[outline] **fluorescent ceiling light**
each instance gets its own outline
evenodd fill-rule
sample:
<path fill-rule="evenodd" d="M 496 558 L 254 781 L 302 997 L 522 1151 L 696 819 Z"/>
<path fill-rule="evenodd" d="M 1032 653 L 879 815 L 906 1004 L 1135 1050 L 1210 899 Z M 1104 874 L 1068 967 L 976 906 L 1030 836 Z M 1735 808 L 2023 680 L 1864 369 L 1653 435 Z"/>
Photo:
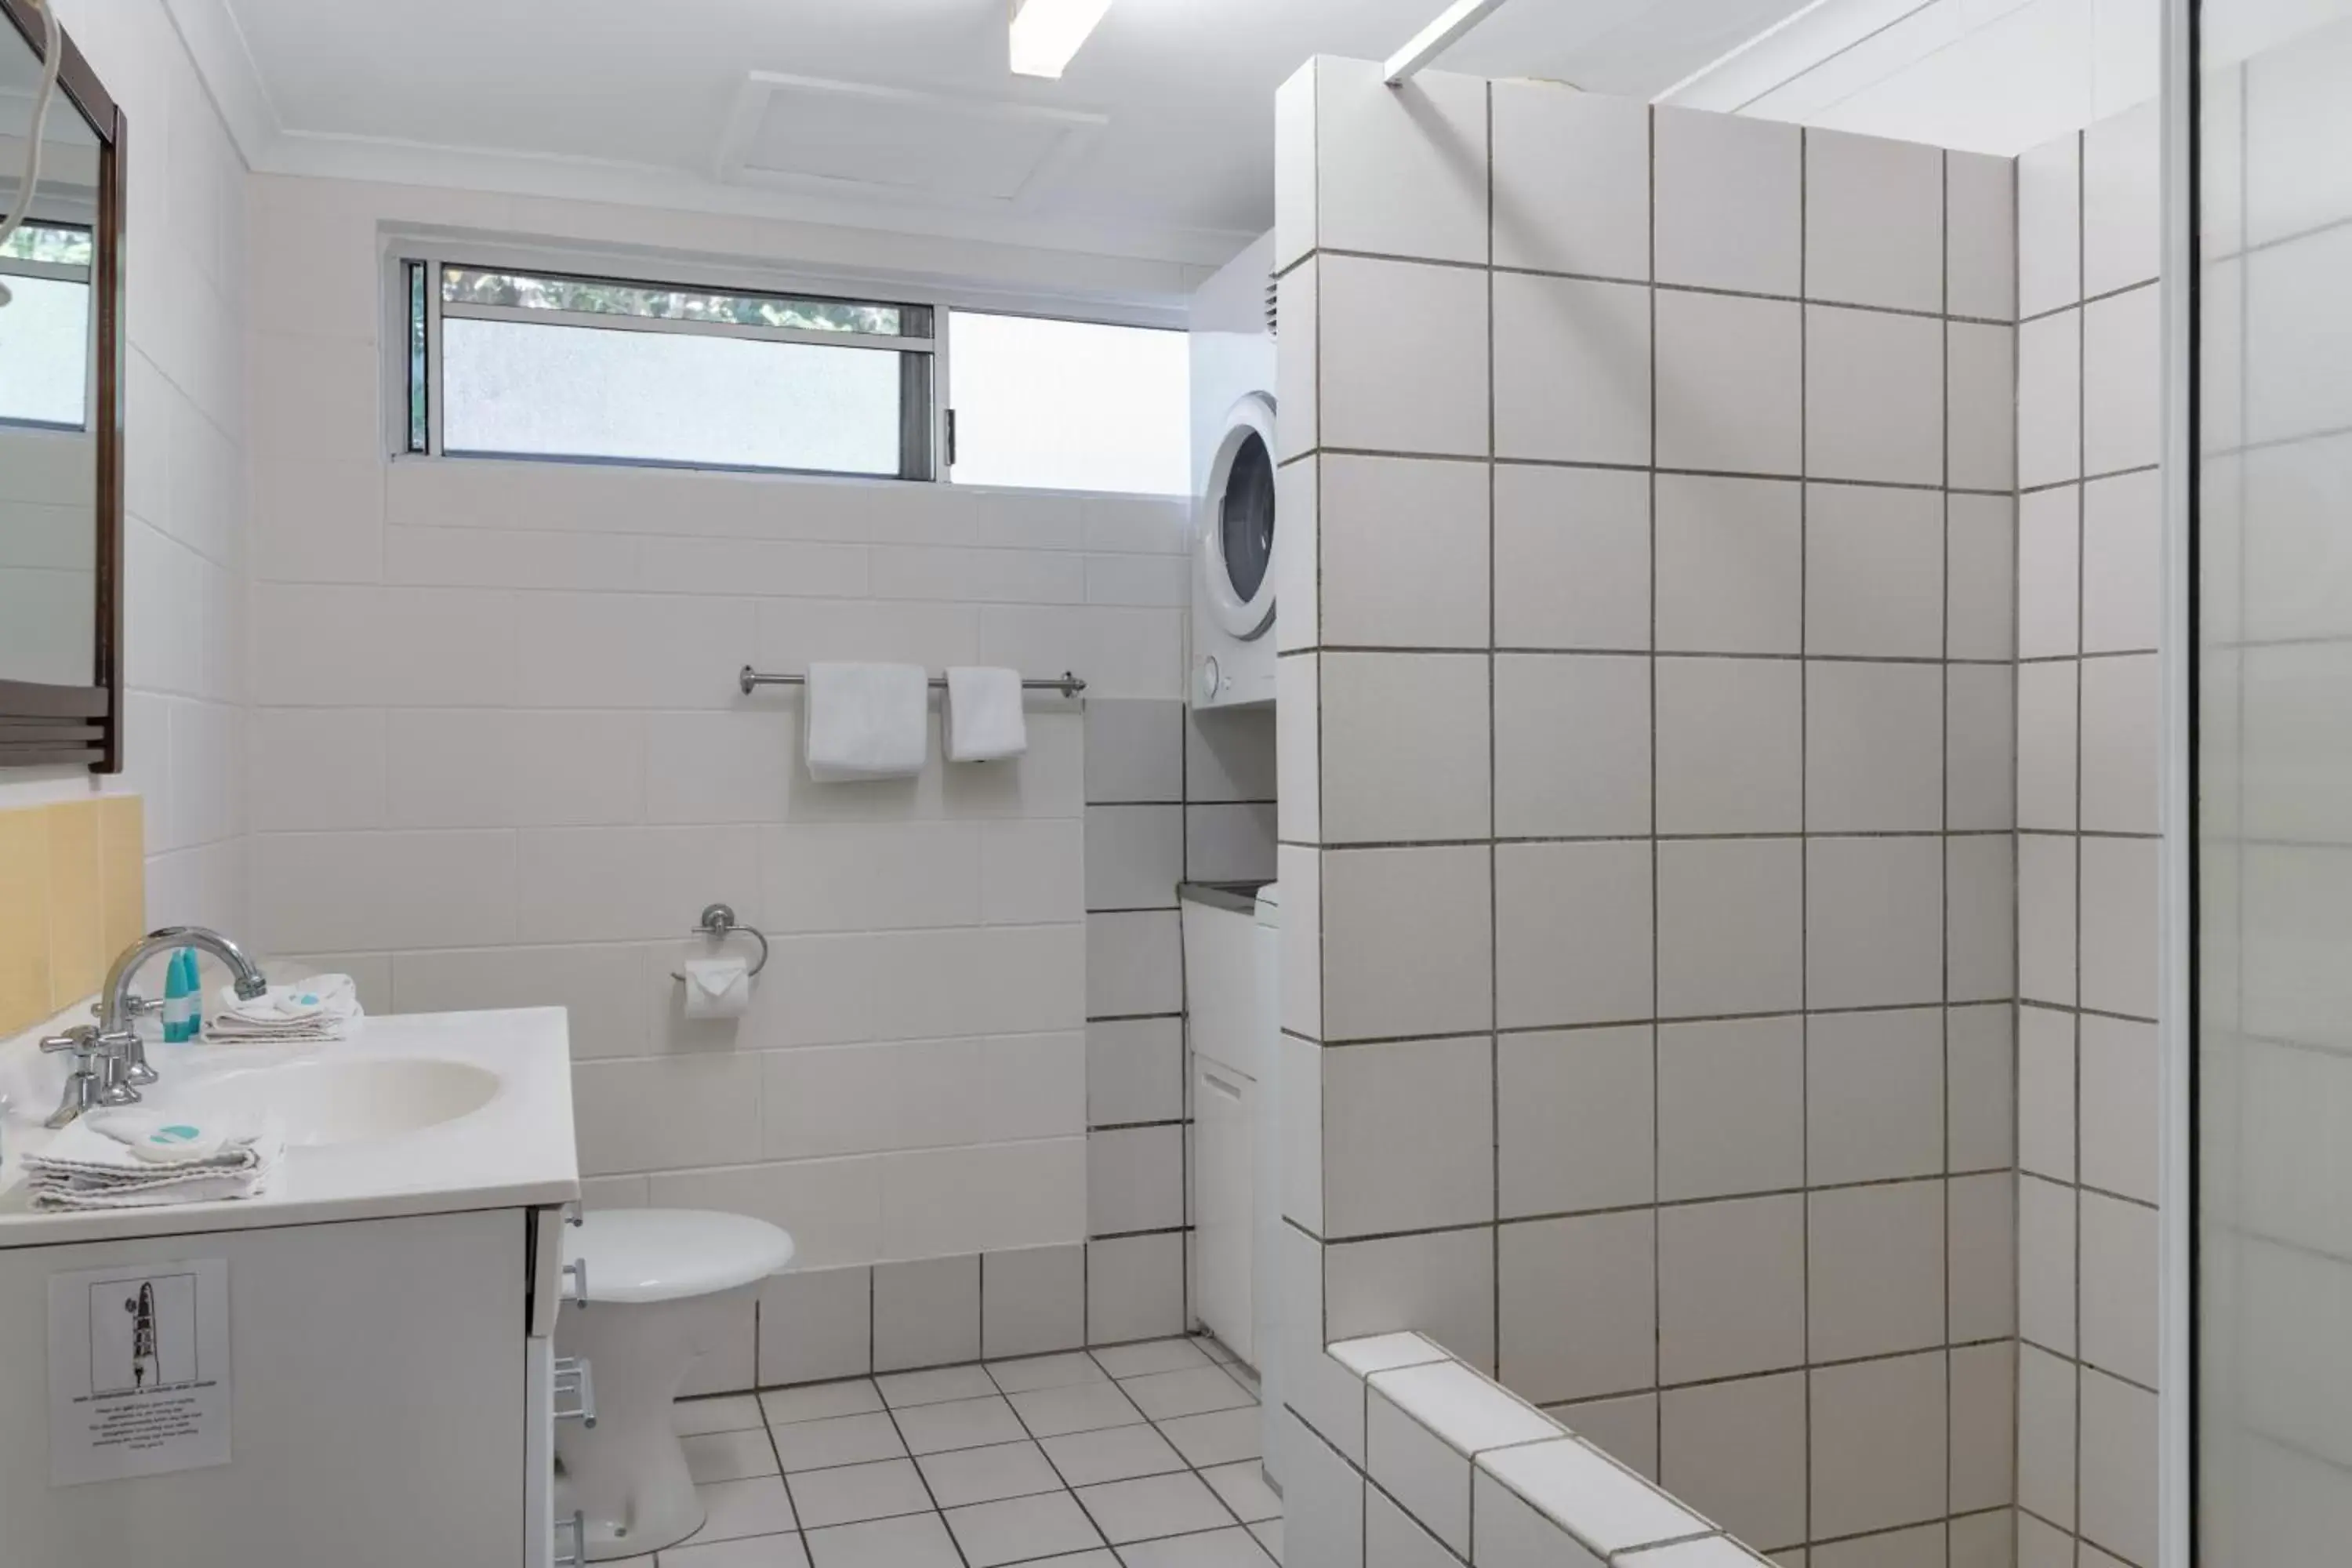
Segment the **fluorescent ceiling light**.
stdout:
<path fill-rule="evenodd" d="M 1057 79 L 1107 13 L 1111 0 L 1025 0 L 1011 21 L 1010 62 L 1013 73 Z"/>

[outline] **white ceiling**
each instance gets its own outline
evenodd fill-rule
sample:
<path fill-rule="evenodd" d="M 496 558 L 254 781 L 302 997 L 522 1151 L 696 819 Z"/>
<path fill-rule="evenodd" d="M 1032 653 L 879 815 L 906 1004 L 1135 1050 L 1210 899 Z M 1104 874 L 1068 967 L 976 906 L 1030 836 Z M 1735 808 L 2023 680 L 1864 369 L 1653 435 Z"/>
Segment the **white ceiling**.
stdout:
<path fill-rule="evenodd" d="M 785 216 L 1196 262 L 1220 260 L 1272 223 L 1273 90 L 1311 53 L 1385 57 L 1437 14 L 1444 0 L 1119 0 L 1060 82 L 1013 78 L 1006 72 L 1006 0 L 167 0 L 256 167 Z M 1513 0 L 1440 63 L 1488 76 L 1544 76 L 1628 96 L 1651 96 L 1799 7 L 1801 0 Z M 855 103 L 836 84 L 895 90 L 907 102 L 907 145 L 866 145 L 891 117 L 866 110 L 797 171 L 790 155 L 811 120 L 810 93 Z M 745 97 L 761 73 L 819 82 L 786 100 Z M 955 178 L 922 177 L 927 136 Z M 870 165 L 873 184 L 843 179 Z"/>

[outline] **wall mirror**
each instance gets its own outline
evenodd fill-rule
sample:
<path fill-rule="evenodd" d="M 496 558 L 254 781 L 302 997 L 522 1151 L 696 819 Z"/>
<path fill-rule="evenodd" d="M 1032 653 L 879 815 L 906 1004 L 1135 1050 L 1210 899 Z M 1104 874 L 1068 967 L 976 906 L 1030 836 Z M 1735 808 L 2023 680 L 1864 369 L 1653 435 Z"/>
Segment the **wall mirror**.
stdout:
<path fill-rule="evenodd" d="M 0 767 L 80 765 L 109 773 L 121 768 L 122 341 L 123 117 L 79 50 L 30 0 L 0 0 L 8 23 L 0 26 L 0 225 L 21 204 L 25 218 L 0 248 Z M 21 188 L 37 133 L 39 178 L 28 203 Z M 51 37 L 58 40 L 55 85 L 42 111 Z"/>

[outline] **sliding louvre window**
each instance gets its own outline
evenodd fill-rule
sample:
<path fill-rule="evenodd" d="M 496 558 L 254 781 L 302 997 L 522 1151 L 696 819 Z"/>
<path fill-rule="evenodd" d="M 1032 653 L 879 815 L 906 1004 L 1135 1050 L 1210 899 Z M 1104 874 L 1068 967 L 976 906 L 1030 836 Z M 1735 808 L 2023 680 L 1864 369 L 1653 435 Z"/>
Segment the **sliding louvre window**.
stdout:
<path fill-rule="evenodd" d="M 410 387 L 406 443 L 410 450 L 478 456 L 931 479 L 936 471 L 933 409 L 934 310 L 927 305 L 820 298 L 425 261 L 409 274 Z"/>

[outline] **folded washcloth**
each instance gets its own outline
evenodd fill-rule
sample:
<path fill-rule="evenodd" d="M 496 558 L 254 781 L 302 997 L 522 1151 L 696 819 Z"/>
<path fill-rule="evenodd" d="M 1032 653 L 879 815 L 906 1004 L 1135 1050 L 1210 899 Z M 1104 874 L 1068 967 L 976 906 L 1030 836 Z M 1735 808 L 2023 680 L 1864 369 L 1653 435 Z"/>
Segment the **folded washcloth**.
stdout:
<path fill-rule="evenodd" d="M 94 1208 L 253 1198 L 268 1189 L 284 1160 L 283 1132 L 273 1121 L 257 1130 L 215 1129 L 150 1113 L 107 1110 L 91 1112 L 70 1123 L 43 1148 L 23 1159 L 27 1186 L 37 1208 Z"/>
<path fill-rule="evenodd" d="M 356 996 L 355 984 L 348 974 L 314 974 L 289 986 L 273 986 L 261 997 L 245 1001 L 226 986 L 216 993 L 215 1008 L 206 1021 L 206 1037 L 216 1042 L 261 1041 L 305 1042 L 345 1039 L 354 1033 L 365 1015 Z"/>
<path fill-rule="evenodd" d="M 944 722 L 948 760 L 961 763 L 1017 758 L 1026 751 L 1022 679 L 1018 671 L 1007 668 L 952 667 L 947 672 L 947 696 Z"/>
<path fill-rule="evenodd" d="M 919 775 L 929 753 L 929 679 L 923 668 L 914 665 L 812 663 L 807 669 L 804 700 L 804 761 L 812 778 L 824 783 Z"/>

